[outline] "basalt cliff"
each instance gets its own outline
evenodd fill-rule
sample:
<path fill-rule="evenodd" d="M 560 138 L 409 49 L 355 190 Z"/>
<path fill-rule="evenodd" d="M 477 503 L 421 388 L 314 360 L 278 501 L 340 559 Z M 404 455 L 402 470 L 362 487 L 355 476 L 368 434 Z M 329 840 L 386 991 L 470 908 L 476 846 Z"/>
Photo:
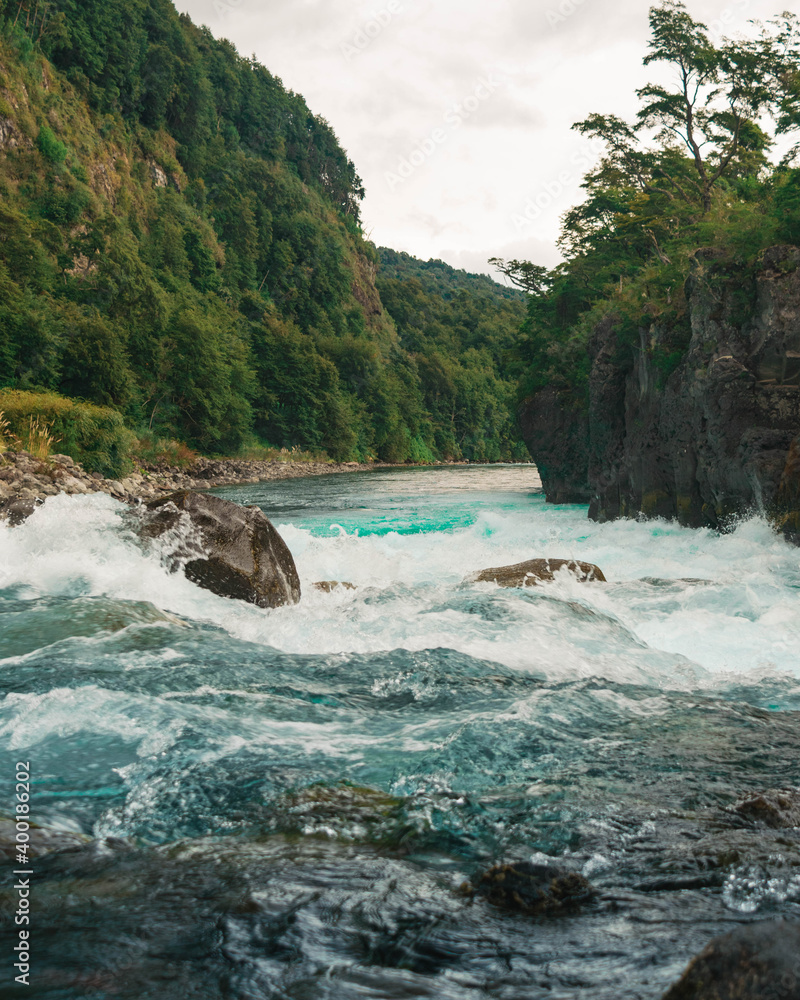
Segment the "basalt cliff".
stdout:
<path fill-rule="evenodd" d="M 655 323 L 643 324 L 633 338 L 612 313 L 596 326 L 588 346 L 591 368 L 587 392 L 580 399 L 574 392 L 547 387 L 524 402 L 520 414 L 524 437 L 540 471 L 548 501 L 589 503 L 589 516 L 598 521 L 642 515 L 675 519 L 688 526 L 724 528 L 742 514 L 763 513 L 792 541 L 800 545 L 800 248 L 776 245 L 763 253 L 755 266 L 734 266 L 720 250 L 697 250 L 685 288 L 687 312 L 681 332 Z"/>

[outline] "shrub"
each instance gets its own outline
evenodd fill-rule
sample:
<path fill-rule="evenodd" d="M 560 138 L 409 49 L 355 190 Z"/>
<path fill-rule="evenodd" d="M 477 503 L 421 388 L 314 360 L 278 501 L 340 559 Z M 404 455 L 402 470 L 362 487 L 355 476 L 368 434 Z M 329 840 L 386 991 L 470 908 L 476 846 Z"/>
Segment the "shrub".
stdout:
<path fill-rule="evenodd" d="M 252 438 L 241 447 L 235 457 L 249 461 L 257 461 L 279 463 L 310 463 L 331 464 L 332 460 L 324 450 L 306 450 L 296 445 L 289 448 L 284 447 L 278 448 L 260 441 L 256 438 Z"/>
<path fill-rule="evenodd" d="M 40 130 L 37 141 L 38 148 L 45 158 L 55 165 L 59 165 L 63 164 L 66 158 L 68 150 L 66 145 L 58 140 L 52 130 L 49 126 L 43 125 Z"/>
<path fill-rule="evenodd" d="M 183 442 L 172 439 L 163 439 L 149 432 L 138 438 L 133 449 L 134 456 L 142 463 L 157 465 L 164 465 L 174 468 L 186 469 L 195 463 L 198 457 L 198 453 L 190 448 Z"/>
<path fill-rule="evenodd" d="M 53 187 L 36 201 L 43 217 L 51 222 L 63 227 L 75 225 L 82 217 L 91 203 L 91 195 L 88 189 L 84 186 L 78 184 L 66 189 Z"/>
<path fill-rule="evenodd" d="M 113 409 L 67 398 L 53 392 L 33 392 L 3 388 L 0 392 L 0 409 L 8 422 L 8 431 L 25 441 L 30 435 L 32 427 L 44 428 L 51 438 L 58 440 L 59 450 L 82 463 L 87 470 L 96 471 L 115 478 L 125 475 L 132 469 L 130 454 L 135 437 L 124 425 L 122 416 Z"/>

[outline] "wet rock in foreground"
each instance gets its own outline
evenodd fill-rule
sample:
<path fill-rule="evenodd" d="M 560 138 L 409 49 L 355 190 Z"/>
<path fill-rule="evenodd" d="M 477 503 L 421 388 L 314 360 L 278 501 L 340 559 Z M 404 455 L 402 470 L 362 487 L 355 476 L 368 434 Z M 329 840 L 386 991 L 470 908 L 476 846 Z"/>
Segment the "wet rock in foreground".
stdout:
<path fill-rule="evenodd" d="M 555 579 L 555 573 L 565 568 L 582 582 L 596 581 L 605 582 L 606 578 L 600 569 L 593 564 L 570 559 L 540 558 L 502 567 L 482 570 L 469 578 L 470 582 L 493 582 L 504 587 L 517 587 L 534 585 L 541 581 L 551 581 Z"/>
<path fill-rule="evenodd" d="M 31 497 L 23 497 L 6 501 L 0 508 L 0 519 L 7 520 L 13 528 L 23 523 L 34 512 L 41 502 L 37 498 Z"/>
<path fill-rule="evenodd" d="M 691 962 L 680 980 L 667 991 L 662 1000 L 800 1000 L 800 924 L 783 921 L 765 921 L 740 927 L 728 935 L 716 938 Z"/>
<path fill-rule="evenodd" d="M 26 855 L 32 860 L 39 858 L 46 854 L 68 848 L 82 847 L 91 839 L 80 833 L 40 827 L 37 823 L 29 823 Z M 17 831 L 14 818 L 7 816 L 0 816 L 0 856 L 4 857 L 10 865 L 18 856 L 19 843 L 16 837 Z"/>
<path fill-rule="evenodd" d="M 198 534 L 198 545 L 176 554 L 182 562 L 186 577 L 202 587 L 221 596 L 243 600 L 267 609 L 294 603 L 300 600 L 300 583 L 292 555 L 275 528 L 259 508 L 241 506 L 217 496 L 181 491 L 147 504 L 141 531 L 145 537 L 156 538 L 180 526 L 184 514 Z"/>
<path fill-rule="evenodd" d="M 534 916 L 553 915 L 566 911 L 592 899 L 595 892 L 587 879 L 579 873 L 553 865 L 524 862 L 496 865 L 478 878 L 473 886 L 465 885 L 465 892 L 486 898 L 488 902 L 501 908 Z"/>
<path fill-rule="evenodd" d="M 774 829 L 787 829 L 800 827 L 800 791 L 793 789 L 774 789 L 745 798 L 733 807 L 733 811 L 746 819 L 762 823 Z"/>

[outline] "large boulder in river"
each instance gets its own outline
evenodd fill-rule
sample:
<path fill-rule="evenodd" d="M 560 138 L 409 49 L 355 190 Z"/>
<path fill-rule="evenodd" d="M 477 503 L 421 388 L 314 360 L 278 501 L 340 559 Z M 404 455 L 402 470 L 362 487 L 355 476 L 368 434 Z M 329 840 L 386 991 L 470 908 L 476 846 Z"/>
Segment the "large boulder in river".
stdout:
<path fill-rule="evenodd" d="M 469 578 L 471 582 L 493 582 L 504 587 L 518 587 L 534 585 L 541 581 L 552 581 L 556 572 L 564 568 L 575 575 L 581 582 L 594 581 L 605 581 L 605 576 L 597 566 L 572 559 L 539 558 L 512 565 L 482 570 Z"/>
<path fill-rule="evenodd" d="M 729 934 L 713 939 L 703 951 L 692 960 L 681 979 L 664 994 L 663 1000 L 800 1000 L 800 923 L 770 920 L 741 926 Z"/>
<path fill-rule="evenodd" d="M 244 507 L 214 495 L 180 491 L 146 504 L 142 533 L 149 538 L 158 537 L 188 521 L 194 531 L 192 535 L 184 536 L 175 554 L 187 577 L 200 586 L 222 596 L 243 600 L 267 609 L 298 602 L 300 598 L 300 583 L 292 555 L 275 528 L 257 506 Z"/>

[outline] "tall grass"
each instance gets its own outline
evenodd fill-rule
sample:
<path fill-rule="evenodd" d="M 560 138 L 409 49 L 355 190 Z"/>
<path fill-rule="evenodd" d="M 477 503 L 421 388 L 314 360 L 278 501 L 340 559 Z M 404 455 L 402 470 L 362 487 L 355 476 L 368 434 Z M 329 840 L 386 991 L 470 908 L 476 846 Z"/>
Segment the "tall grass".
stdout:
<path fill-rule="evenodd" d="M 43 461 L 49 457 L 55 444 L 61 440 L 52 433 L 52 425 L 38 415 L 34 417 L 30 415 L 27 427 L 23 429 L 21 436 L 21 442 L 23 449 L 39 460 Z"/>
<path fill-rule="evenodd" d="M 10 422 L 6 419 L 4 413 L 0 410 L 0 454 L 10 450 L 15 450 L 21 446 L 21 441 L 11 430 Z"/>
<path fill-rule="evenodd" d="M 141 462 L 156 465 L 164 465 L 174 468 L 185 469 L 194 464 L 198 457 L 198 453 L 188 447 L 185 443 L 172 439 L 163 439 L 149 432 L 139 437 L 133 449 L 135 458 Z"/>
<path fill-rule="evenodd" d="M 3 388 L 0 392 L 0 410 L 7 425 L 5 435 L 12 434 L 21 441 L 23 447 L 40 458 L 47 457 L 57 442 L 60 450 L 82 464 L 86 469 L 117 478 L 132 470 L 131 450 L 135 437 L 125 426 L 121 414 L 113 409 L 70 399 L 53 392 L 33 392 Z"/>
<path fill-rule="evenodd" d="M 252 439 L 241 447 L 234 457 L 242 460 L 286 463 L 293 462 L 316 463 L 332 463 L 331 459 L 325 451 L 319 450 L 310 451 L 301 449 L 297 444 L 291 448 L 277 448 Z"/>

